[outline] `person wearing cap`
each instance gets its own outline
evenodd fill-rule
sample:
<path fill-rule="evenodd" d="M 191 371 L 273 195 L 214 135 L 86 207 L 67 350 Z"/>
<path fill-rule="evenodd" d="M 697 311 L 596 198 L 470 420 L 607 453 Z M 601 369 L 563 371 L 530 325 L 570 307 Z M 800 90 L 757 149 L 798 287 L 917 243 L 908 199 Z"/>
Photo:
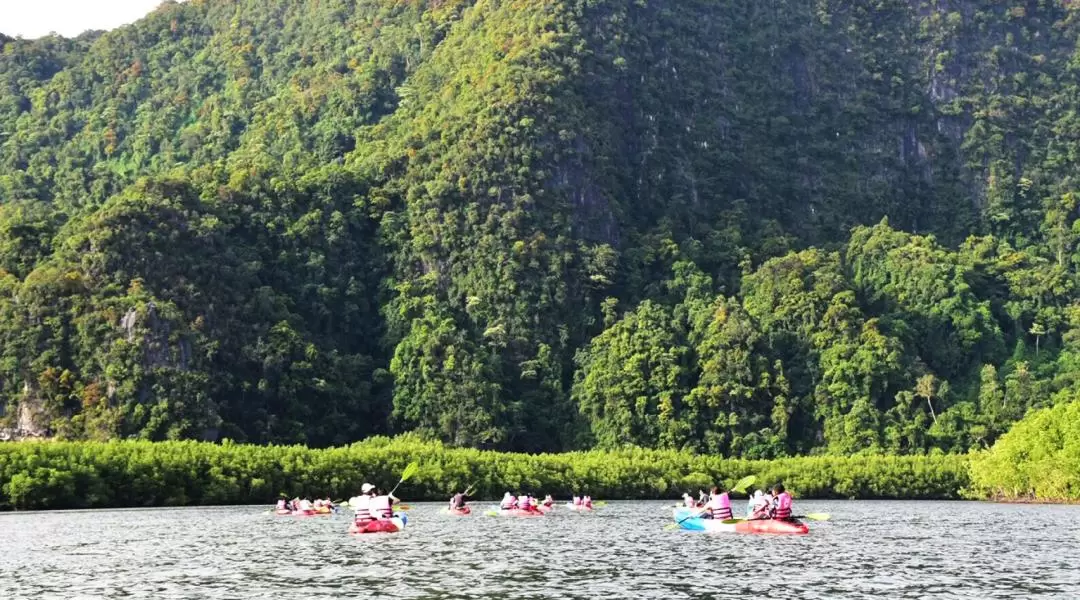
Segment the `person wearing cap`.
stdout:
<path fill-rule="evenodd" d="M 770 518 L 770 514 L 772 509 L 773 499 L 771 495 L 760 490 L 755 493 L 753 511 L 751 517 L 753 519 L 766 519 Z"/>
<path fill-rule="evenodd" d="M 506 491 L 500 503 L 500 510 L 510 510 L 516 507 L 517 503 L 516 497 L 512 495 L 509 491 Z"/>
<path fill-rule="evenodd" d="M 375 487 L 369 483 L 363 483 L 361 490 L 361 495 L 353 499 L 349 504 L 354 508 L 355 512 L 354 520 L 357 525 L 364 525 L 369 522 L 375 520 L 371 511 L 371 501 Z"/>

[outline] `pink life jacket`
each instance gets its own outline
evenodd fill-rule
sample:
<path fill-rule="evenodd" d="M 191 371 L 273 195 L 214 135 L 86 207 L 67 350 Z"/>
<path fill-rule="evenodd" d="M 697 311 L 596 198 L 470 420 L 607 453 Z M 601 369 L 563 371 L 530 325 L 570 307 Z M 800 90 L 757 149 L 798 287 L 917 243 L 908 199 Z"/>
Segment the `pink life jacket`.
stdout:
<path fill-rule="evenodd" d="M 720 494 L 711 496 L 708 507 L 713 518 L 725 520 L 732 519 L 733 515 L 729 496 L 726 492 Z"/>
<path fill-rule="evenodd" d="M 390 499 L 388 495 L 373 496 L 370 501 L 370 511 L 374 518 L 379 519 L 389 519 L 393 517 L 392 507 Z"/>
<path fill-rule="evenodd" d="M 792 515 L 792 497 L 786 491 L 779 494 L 776 498 L 776 502 L 773 514 L 773 519 L 789 519 Z"/>
<path fill-rule="evenodd" d="M 371 501 L 371 496 L 364 494 L 358 497 L 355 507 L 355 515 L 354 520 L 359 523 L 363 523 L 369 521 L 374 520 L 370 509 Z"/>

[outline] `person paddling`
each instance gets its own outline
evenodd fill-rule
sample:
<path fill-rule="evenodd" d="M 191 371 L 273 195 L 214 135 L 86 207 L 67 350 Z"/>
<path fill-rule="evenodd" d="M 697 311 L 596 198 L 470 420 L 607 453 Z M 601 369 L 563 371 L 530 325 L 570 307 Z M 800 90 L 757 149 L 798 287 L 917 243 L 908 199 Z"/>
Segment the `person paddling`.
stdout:
<path fill-rule="evenodd" d="M 786 491 L 782 484 L 778 484 L 773 487 L 774 502 L 771 514 L 771 518 L 779 520 L 790 520 L 792 516 L 792 497 Z"/>
<path fill-rule="evenodd" d="M 761 490 L 758 490 L 755 494 L 753 508 L 750 517 L 752 519 L 765 519 L 769 518 L 772 504 L 772 498 Z"/>
<path fill-rule="evenodd" d="M 517 502 L 516 498 L 508 491 L 506 491 L 500 503 L 500 510 L 511 510 L 516 506 Z"/>
<path fill-rule="evenodd" d="M 374 486 L 369 483 L 364 483 L 361 488 L 361 495 L 354 498 L 350 501 L 350 505 L 355 509 L 354 520 L 357 526 L 362 526 L 375 519 L 371 511 L 371 500 L 374 490 Z"/>
<path fill-rule="evenodd" d="M 468 497 L 466 492 L 456 493 L 451 499 L 450 502 L 450 510 L 463 510 L 466 506 L 466 501 Z"/>
<path fill-rule="evenodd" d="M 706 507 L 706 514 L 713 519 L 724 520 L 728 520 L 733 518 L 733 514 L 729 494 L 725 491 L 722 493 L 718 486 L 713 486 Z"/>
<path fill-rule="evenodd" d="M 379 490 L 378 494 L 373 496 L 370 501 L 370 508 L 372 516 L 378 520 L 388 520 L 393 518 L 393 504 L 399 500 L 391 494 Z"/>
<path fill-rule="evenodd" d="M 542 503 L 544 507 L 548 508 L 552 508 L 554 505 L 554 500 L 551 494 L 546 494 L 544 499 Z"/>

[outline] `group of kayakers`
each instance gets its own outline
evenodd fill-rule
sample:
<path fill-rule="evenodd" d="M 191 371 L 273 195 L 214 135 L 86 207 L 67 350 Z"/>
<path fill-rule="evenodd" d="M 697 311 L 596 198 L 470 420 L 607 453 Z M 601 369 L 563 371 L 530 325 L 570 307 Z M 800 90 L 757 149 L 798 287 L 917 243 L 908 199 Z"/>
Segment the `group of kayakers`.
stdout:
<path fill-rule="evenodd" d="M 593 502 L 591 496 L 587 495 L 582 496 L 574 495 L 571 503 L 574 508 L 587 509 L 591 510 L 593 507 Z"/>
<path fill-rule="evenodd" d="M 283 497 L 277 501 L 276 508 L 278 512 L 286 511 L 297 512 L 307 512 L 323 510 L 331 510 L 335 509 L 335 505 L 329 498 L 323 499 L 317 498 L 313 501 L 307 497 L 303 498 L 298 497 L 291 500 Z"/>
<path fill-rule="evenodd" d="M 527 493 L 512 494 L 508 491 L 506 491 L 499 505 L 500 510 L 514 510 L 530 512 L 545 512 L 545 509 L 551 509 L 554 505 L 554 498 L 548 493 L 541 502 L 537 498 Z"/>
<path fill-rule="evenodd" d="M 790 519 L 792 515 L 792 498 L 782 484 L 777 484 L 770 490 L 757 490 L 749 497 L 746 514 L 748 519 Z M 727 520 L 734 518 L 733 511 L 729 494 L 718 486 L 713 486 L 708 494 L 701 492 L 697 501 L 688 493 L 684 493 L 683 498 L 686 507 L 703 509 L 702 517 L 707 518 Z"/>

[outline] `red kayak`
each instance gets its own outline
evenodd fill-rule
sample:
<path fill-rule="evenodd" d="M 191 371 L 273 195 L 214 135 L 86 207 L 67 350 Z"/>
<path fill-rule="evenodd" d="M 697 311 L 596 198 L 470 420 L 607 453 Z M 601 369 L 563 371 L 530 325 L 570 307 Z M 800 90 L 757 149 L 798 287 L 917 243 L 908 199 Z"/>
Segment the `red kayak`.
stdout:
<path fill-rule="evenodd" d="M 471 514 L 471 507 L 467 506 L 462 507 L 464 508 L 452 508 L 446 507 L 441 511 L 446 514 L 457 516 L 466 516 Z"/>
<path fill-rule="evenodd" d="M 772 519 L 758 519 L 735 522 L 735 532 L 740 533 L 771 534 L 793 534 L 800 535 L 809 533 L 809 527 L 804 523 L 794 520 Z"/>
<path fill-rule="evenodd" d="M 540 517 L 545 516 L 545 513 L 536 509 L 529 510 L 519 509 L 499 509 L 496 514 L 499 516 L 520 517 Z"/>
<path fill-rule="evenodd" d="M 404 515 L 400 515 L 390 519 L 372 520 L 360 525 L 355 522 L 351 523 L 348 530 L 350 534 L 389 533 L 395 533 L 401 531 L 405 526 L 407 519 Z"/>

